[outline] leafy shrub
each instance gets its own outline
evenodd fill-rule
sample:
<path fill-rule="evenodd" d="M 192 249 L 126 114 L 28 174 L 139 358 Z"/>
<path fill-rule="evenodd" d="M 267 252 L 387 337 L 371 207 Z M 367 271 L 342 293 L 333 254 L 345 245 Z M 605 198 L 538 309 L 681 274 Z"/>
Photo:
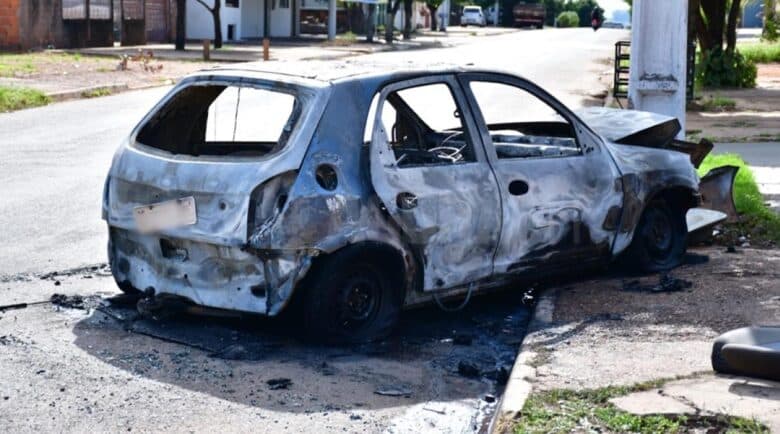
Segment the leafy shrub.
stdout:
<path fill-rule="evenodd" d="M 705 87 L 717 88 L 724 87 L 753 88 L 756 84 L 757 68 L 755 64 L 752 60 L 747 59 L 737 51 L 733 53 L 725 52 L 720 48 L 716 48 L 711 50 L 704 56 L 700 60 L 699 70 L 701 75 L 702 83 Z"/>
<path fill-rule="evenodd" d="M 558 15 L 557 20 L 557 27 L 578 27 L 579 23 L 579 17 L 576 12 L 572 11 L 565 11 Z"/>

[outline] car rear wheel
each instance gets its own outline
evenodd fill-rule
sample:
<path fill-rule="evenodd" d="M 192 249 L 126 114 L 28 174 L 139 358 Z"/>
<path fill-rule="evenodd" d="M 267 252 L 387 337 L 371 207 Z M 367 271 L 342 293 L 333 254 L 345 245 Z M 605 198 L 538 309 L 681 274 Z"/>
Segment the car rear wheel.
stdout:
<path fill-rule="evenodd" d="M 627 257 L 640 272 L 657 272 L 673 268 L 681 263 L 685 253 L 687 244 L 687 231 L 685 219 L 685 213 L 680 210 L 671 208 L 663 201 L 657 200 L 648 204 L 635 231 L 633 241 L 627 253 Z"/>
<path fill-rule="evenodd" d="M 303 302 L 303 321 L 306 333 L 309 338 L 317 341 L 329 343 L 359 343 L 373 341 L 387 336 L 397 322 L 403 302 L 401 292 L 397 286 L 398 282 L 382 264 L 380 256 L 358 249 L 348 249 L 324 258 L 307 276 L 306 293 Z"/>

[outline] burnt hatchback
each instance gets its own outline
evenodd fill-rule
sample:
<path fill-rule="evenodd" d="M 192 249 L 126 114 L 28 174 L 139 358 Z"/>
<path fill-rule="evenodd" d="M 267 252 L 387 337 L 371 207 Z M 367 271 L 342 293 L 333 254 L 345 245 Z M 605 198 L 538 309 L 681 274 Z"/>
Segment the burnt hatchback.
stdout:
<path fill-rule="evenodd" d="M 303 326 L 313 335 L 325 341 L 364 341 L 388 334 L 403 307 L 478 292 L 518 279 L 535 279 L 548 274 L 607 263 L 622 255 L 640 270 L 653 271 L 676 266 L 686 249 L 686 212 L 699 204 L 699 180 L 691 161 L 701 160 L 700 148 L 673 139 L 681 128 L 675 119 L 649 113 L 596 109 L 574 113 L 532 82 L 501 72 L 451 68 L 386 73 L 374 67 L 346 64 L 316 66 L 278 65 L 275 72 L 263 71 L 264 66 L 249 64 L 202 72 L 184 79 L 141 121 L 115 155 L 104 192 L 103 215 L 108 224 L 110 266 L 120 289 L 160 299 L 178 299 L 206 307 L 275 316 L 293 304 L 300 308 Z"/>

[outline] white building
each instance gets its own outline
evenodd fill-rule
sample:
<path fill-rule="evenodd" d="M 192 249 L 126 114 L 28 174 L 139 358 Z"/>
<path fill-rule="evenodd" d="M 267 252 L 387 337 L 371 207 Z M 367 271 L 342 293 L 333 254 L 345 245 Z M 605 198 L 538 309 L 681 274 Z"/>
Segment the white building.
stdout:
<path fill-rule="evenodd" d="M 267 37 L 277 38 L 296 37 L 302 34 L 319 33 L 326 33 L 331 37 L 335 36 L 337 27 L 344 28 L 347 18 L 345 3 L 337 0 L 221 0 L 221 20 L 223 41 L 257 39 Z M 196 0 L 187 0 L 186 19 L 186 38 L 192 40 L 213 39 L 213 20 L 210 12 Z M 415 1 L 413 5 L 412 27 L 416 28 L 429 26 L 428 12 L 424 2 Z M 376 16 L 379 25 L 384 22 L 384 10 L 387 0 L 354 0 L 361 3 L 372 2 L 379 5 Z M 404 12 L 402 6 L 396 15 L 395 28 L 403 29 Z M 214 0 L 202 0 L 212 7 Z M 334 11 L 335 19 L 331 19 L 330 11 Z M 450 1 L 445 0 L 444 4 L 448 7 Z"/>

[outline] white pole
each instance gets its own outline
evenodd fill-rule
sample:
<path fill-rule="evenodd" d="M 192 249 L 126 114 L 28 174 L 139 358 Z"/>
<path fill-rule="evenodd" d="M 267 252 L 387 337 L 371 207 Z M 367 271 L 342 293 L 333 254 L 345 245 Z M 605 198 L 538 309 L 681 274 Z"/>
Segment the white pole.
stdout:
<path fill-rule="evenodd" d="M 676 117 L 683 128 L 677 138 L 684 138 L 685 124 L 687 48 L 688 22 L 688 0 L 634 0 L 633 7 L 631 45 L 631 59 L 629 85 L 629 107 L 634 109 L 659 113 Z"/>
<path fill-rule="evenodd" d="M 337 19 L 336 0 L 329 0 L 328 5 L 328 40 L 334 40 L 336 36 L 336 27 Z"/>
<path fill-rule="evenodd" d="M 499 0 L 496 0 L 495 3 L 494 8 L 495 14 L 493 18 L 494 20 L 494 27 L 499 27 Z"/>

